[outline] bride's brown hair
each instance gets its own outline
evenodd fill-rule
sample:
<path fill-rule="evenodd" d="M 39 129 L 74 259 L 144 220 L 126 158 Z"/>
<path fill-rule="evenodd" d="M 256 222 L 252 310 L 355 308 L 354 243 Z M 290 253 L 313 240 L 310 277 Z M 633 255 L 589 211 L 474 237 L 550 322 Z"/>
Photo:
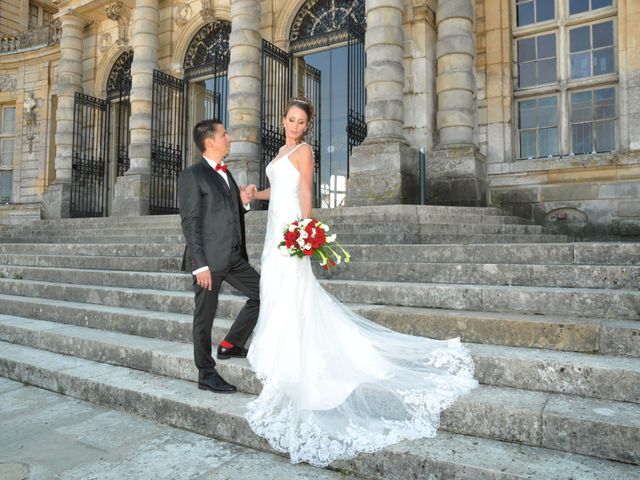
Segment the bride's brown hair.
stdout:
<path fill-rule="evenodd" d="M 292 107 L 296 107 L 302 109 L 306 114 L 308 123 L 303 135 L 303 139 L 309 131 L 313 123 L 315 112 L 311 100 L 303 96 L 294 97 L 289 100 L 282 114 L 282 118 L 285 118 L 287 114 Z"/>

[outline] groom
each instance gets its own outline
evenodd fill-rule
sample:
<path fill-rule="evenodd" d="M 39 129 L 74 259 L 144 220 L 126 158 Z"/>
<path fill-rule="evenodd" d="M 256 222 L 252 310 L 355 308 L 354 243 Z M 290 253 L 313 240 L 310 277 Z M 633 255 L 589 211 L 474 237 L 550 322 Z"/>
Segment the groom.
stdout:
<path fill-rule="evenodd" d="M 244 347 L 256 324 L 259 310 L 259 275 L 248 263 L 245 241 L 244 216 L 255 190 L 253 185 L 238 187 L 223 160 L 230 151 L 231 139 L 220 120 L 215 119 L 200 121 L 194 128 L 193 137 L 195 144 L 202 153 L 202 160 L 180 172 L 178 183 L 179 209 L 186 245 L 183 270 L 191 271 L 194 277 L 195 307 L 193 326 L 193 338 L 195 363 L 199 371 L 198 389 L 222 393 L 236 392 L 236 387 L 226 382 L 215 370 L 216 363 L 212 356 L 212 325 L 216 312 L 221 285 L 224 280 L 250 298 L 246 303 L 217 349 L 217 358 L 246 357 L 248 351 Z"/>

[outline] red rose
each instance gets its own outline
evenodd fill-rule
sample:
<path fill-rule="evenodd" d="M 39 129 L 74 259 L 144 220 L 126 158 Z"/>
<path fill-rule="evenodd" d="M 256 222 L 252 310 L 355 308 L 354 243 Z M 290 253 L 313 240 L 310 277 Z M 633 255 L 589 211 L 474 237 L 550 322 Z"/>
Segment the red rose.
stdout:
<path fill-rule="evenodd" d="M 291 232 L 292 231 L 287 231 L 285 234 L 284 238 L 286 247 L 289 248 L 295 244 L 298 237 L 299 236 L 299 232 L 295 231 Z"/>
<path fill-rule="evenodd" d="M 334 260 L 332 259 L 329 260 L 329 265 L 331 268 L 336 266 L 334 265 L 336 265 Z"/>
<path fill-rule="evenodd" d="M 303 251 L 304 255 L 309 256 L 313 255 L 314 251 L 312 247 L 311 249 L 304 249 Z"/>

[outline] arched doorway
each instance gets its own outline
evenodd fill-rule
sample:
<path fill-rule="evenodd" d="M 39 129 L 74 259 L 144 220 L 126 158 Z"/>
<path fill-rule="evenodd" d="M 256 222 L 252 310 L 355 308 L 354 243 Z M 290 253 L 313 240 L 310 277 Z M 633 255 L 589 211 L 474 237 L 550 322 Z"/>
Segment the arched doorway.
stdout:
<path fill-rule="evenodd" d="M 228 123 L 228 110 L 227 106 L 228 90 L 229 38 L 231 27 L 230 22 L 222 21 L 217 21 L 206 25 L 195 35 L 186 52 L 183 67 L 188 106 L 188 118 L 187 129 L 189 133 L 198 121 L 209 118 L 219 118 L 226 127 Z M 187 141 L 188 159 L 193 163 L 200 155 L 191 143 Z"/>
<path fill-rule="evenodd" d="M 152 110 L 151 170 L 149 213 L 153 215 L 178 213 L 177 182 L 179 172 L 186 166 L 198 159 L 200 155 L 191 140 L 191 132 L 194 125 L 204 118 L 219 117 L 226 125 L 227 117 L 229 46 L 230 23 L 225 21 L 216 21 L 203 26 L 194 36 L 187 49 L 183 63 L 184 78 L 180 79 L 159 71 L 154 71 Z"/>
<path fill-rule="evenodd" d="M 75 94 L 74 103 L 70 213 L 71 217 L 96 217 L 109 215 L 113 197 L 114 186 L 116 177 L 124 174 L 129 167 L 128 147 L 130 142 L 129 125 L 130 108 L 129 95 L 131 88 L 131 65 L 133 57 L 133 51 L 126 51 L 120 55 L 112 67 L 107 80 L 106 100 L 79 93 Z"/>
<path fill-rule="evenodd" d="M 110 133 L 109 138 L 107 175 L 109 180 L 108 190 L 110 194 L 108 195 L 109 209 L 113 200 L 113 193 L 116 177 L 124 175 L 130 166 L 129 153 L 130 136 L 129 121 L 131 111 L 129 98 L 131 87 L 131 66 L 133 58 L 133 51 L 129 50 L 121 54 L 114 64 L 108 77 L 106 90 L 108 106 L 108 128 Z"/>
<path fill-rule="evenodd" d="M 289 37 L 293 63 L 294 91 L 303 93 L 314 100 L 318 114 L 317 136 L 320 144 L 320 206 L 325 207 L 335 207 L 343 205 L 346 198 L 346 187 L 349 174 L 349 159 L 353 146 L 359 145 L 366 136 L 366 124 L 364 120 L 365 95 L 364 80 L 365 59 L 364 44 L 365 20 L 365 0 L 308 0 L 300 9 L 294 18 Z M 321 78 L 318 93 L 313 90 L 317 85 L 309 79 L 314 75 Z"/>

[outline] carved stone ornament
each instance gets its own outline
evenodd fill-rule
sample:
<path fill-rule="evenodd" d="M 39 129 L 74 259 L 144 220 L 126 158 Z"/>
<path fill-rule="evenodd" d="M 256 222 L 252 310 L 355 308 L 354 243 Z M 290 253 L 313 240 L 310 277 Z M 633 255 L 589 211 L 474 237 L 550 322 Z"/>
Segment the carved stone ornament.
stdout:
<path fill-rule="evenodd" d="M 117 45 L 123 45 L 127 44 L 129 40 L 128 35 L 131 16 L 130 10 L 121 2 L 115 1 L 106 8 L 106 15 L 111 20 L 117 22 L 118 26 L 118 36 Z"/>
<path fill-rule="evenodd" d="M 109 49 L 113 42 L 112 37 L 110 33 L 104 33 L 100 35 L 99 40 L 99 48 L 102 53 Z"/>
<path fill-rule="evenodd" d="M 175 13 L 175 21 L 177 26 L 182 27 L 187 24 L 191 17 L 192 13 L 191 6 L 187 3 L 182 3 L 177 5 Z"/>
<path fill-rule="evenodd" d="M 200 14 L 205 21 L 211 21 L 215 20 L 215 16 L 214 11 L 211 5 L 211 0 L 201 0 L 202 4 L 202 8 L 200 12 Z"/>
<path fill-rule="evenodd" d="M 33 149 L 33 142 L 35 138 L 34 132 L 36 127 L 36 114 L 37 100 L 34 98 L 33 93 L 29 92 L 25 97 L 23 105 L 23 117 L 25 122 L 26 128 L 26 137 L 28 141 L 29 147 L 29 153 L 32 153 Z"/>
<path fill-rule="evenodd" d="M 17 84 L 17 80 L 15 75 L 4 74 L 0 74 L 0 91 L 15 91 Z"/>

